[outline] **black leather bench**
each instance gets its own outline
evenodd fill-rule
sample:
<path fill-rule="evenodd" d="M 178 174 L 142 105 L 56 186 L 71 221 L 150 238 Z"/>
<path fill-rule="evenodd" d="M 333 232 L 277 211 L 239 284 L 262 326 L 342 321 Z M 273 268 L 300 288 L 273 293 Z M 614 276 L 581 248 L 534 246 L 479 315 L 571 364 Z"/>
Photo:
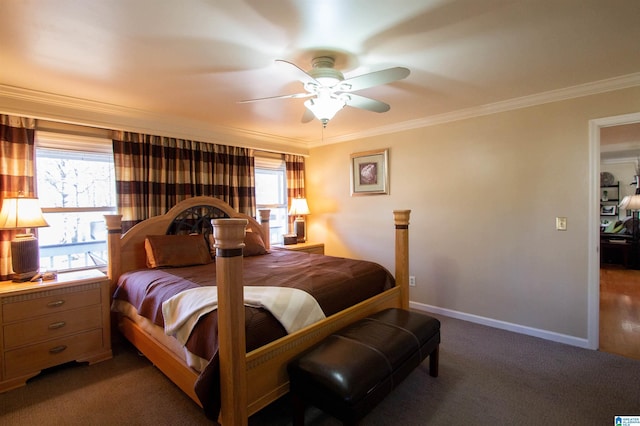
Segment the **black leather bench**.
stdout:
<path fill-rule="evenodd" d="M 339 419 L 345 424 L 355 424 L 363 417 L 428 356 L 429 358 L 429 374 L 436 378 L 438 374 L 438 352 L 440 340 L 440 322 L 436 319 L 423 314 L 400 309 L 387 309 L 356 322 L 329 336 L 289 363 L 290 390 L 294 408 L 294 425 L 304 425 L 305 404 L 311 404 Z"/>

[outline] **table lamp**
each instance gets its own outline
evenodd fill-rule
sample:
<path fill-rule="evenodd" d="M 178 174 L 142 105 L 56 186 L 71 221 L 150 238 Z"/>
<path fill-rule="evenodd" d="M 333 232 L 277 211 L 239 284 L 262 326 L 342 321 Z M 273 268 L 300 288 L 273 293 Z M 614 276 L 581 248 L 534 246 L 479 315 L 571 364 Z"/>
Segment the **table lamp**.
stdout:
<path fill-rule="evenodd" d="M 304 216 L 310 214 L 306 198 L 296 198 L 292 200 L 291 205 L 289 212 L 289 216 L 296 216 L 294 223 L 294 227 L 297 238 L 297 242 L 301 243 L 306 241 L 306 224 Z"/>
<path fill-rule="evenodd" d="M 19 282 L 28 281 L 38 274 L 40 266 L 39 257 L 39 248 L 38 241 L 30 231 L 31 228 L 44 227 L 49 226 L 44 218 L 38 202 L 38 198 L 19 196 L 15 197 L 4 198 L 0 215 L 0 229 L 9 230 L 17 230 L 24 229 L 25 233 L 17 233 L 11 243 L 12 268 L 14 273 L 13 282 Z"/>
<path fill-rule="evenodd" d="M 634 241 L 638 237 L 636 229 L 637 227 L 636 221 L 637 217 L 637 211 L 640 210 L 640 194 L 635 194 L 633 195 L 628 195 L 623 198 L 619 205 L 619 208 L 625 210 L 632 210 L 632 236 Z"/>

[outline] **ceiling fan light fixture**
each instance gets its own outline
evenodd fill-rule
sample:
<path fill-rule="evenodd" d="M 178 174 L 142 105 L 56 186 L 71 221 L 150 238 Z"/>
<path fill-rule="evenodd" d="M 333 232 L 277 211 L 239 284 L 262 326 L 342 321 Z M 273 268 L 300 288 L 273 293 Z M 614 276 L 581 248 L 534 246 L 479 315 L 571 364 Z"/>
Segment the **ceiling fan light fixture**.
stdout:
<path fill-rule="evenodd" d="M 344 98 L 333 96 L 322 96 L 320 95 L 316 97 L 308 99 L 304 104 L 314 115 L 318 120 L 322 122 L 324 128 L 327 124 L 335 115 L 335 114 L 345 106 L 346 102 Z"/>

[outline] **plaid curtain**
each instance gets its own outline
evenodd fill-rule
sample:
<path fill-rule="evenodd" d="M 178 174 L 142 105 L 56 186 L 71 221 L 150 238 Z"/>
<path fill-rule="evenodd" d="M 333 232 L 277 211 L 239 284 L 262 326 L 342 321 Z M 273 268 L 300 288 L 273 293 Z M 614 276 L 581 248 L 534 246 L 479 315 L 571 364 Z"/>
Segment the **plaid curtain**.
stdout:
<path fill-rule="evenodd" d="M 15 197 L 21 192 L 26 196 L 34 196 L 36 183 L 35 174 L 35 119 L 0 115 L 0 203 L 6 197 Z M 16 231 L 6 231 L 0 231 L 0 280 L 8 280 L 13 271 L 11 266 L 10 243 Z"/>
<path fill-rule="evenodd" d="M 287 198 L 288 202 L 287 211 L 289 211 L 291 207 L 291 201 L 295 198 L 302 197 L 302 198 L 306 197 L 305 192 L 305 165 L 303 156 L 289 154 L 285 154 L 284 156 L 287 180 Z M 289 229 L 293 229 L 293 225 L 294 217 L 289 216 Z"/>
<path fill-rule="evenodd" d="M 254 166 L 253 152 L 249 149 L 157 136 L 125 132 L 116 132 L 113 141 L 113 148 L 116 177 L 116 189 L 119 213 L 123 215 L 123 232 L 144 219 L 165 213 L 178 202 L 194 196 L 212 196 L 222 199 L 238 211 L 253 216 L 256 212 Z"/>
<path fill-rule="evenodd" d="M 290 208 L 292 198 L 305 197 L 305 169 L 304 156 L 285 154 L 284 156 L 287 180 L 287 187 L 288 207 Z"/>

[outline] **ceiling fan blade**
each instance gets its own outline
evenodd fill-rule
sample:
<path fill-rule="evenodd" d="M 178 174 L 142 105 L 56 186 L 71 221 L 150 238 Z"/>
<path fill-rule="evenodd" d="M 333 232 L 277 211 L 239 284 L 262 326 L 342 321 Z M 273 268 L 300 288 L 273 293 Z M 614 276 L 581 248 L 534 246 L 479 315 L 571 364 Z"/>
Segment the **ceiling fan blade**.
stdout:
<path fill-rule="evenodd" d="M 305 107 L 305 110 L 301 120 L 302 123 L 306 123 L 312 121 L 315 117 L 312 111 Z"/>
<path fill-rule="evenodd" d="M 294 63 L 279 59 L 276 59 L 276 63 L 285 64 L 291 67 L 294 71 L 296 75 L 296 79 L 304 84 L 311 83 L 309 84 L 321 85 L 318 81 L 310 75 L 304 70 L 296 65 Z"/>
<path fill-rule="evenodd" d="M 339 91 L 346 92 L 356 91 L 375 86 L 389 83 L 406 78 L 410 73 L 409 69 L 401 67 L 394 67 L 370 73 L 364 74 L 343 80 L 342 82 L 338 83 Z"/>
<path fill-rule="evenodd" d="M 312 94 L 310 93 L 298 93 L 296 94 L 287 95 L 283 95 L 268 97 L 260 98 L 245 100 L 238 101 L 237 103 L 248 103 L 267 100 L 280 99 L 301 98 L 312 96 Z"/>
<path fill-rule="evenodd" d="M 346 104 L 349 106 L 366 110 L 380 113 L 388 111 L 391 107 L 389 105 L 383 102 L 372 99 L 351 93 L 347 95 L 349 99 Z"/>

